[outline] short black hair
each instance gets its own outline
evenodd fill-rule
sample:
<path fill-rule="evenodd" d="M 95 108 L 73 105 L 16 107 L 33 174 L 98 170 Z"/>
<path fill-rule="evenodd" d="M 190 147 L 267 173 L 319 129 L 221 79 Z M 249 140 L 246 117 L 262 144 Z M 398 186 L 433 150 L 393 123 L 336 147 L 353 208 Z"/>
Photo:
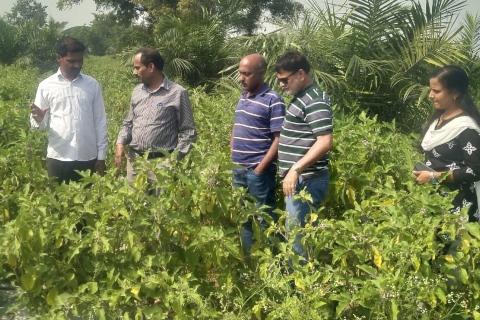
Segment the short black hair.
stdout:
<path fill-rule="evenodd" d="M 63 37 L 57 44 L 56 51 L 59 57 L 64 57 L 70 52 L 72 53 L 77 52 L 85 52 L 86 48 L 84 44 L 78 40 L 72 37 Z"/>
<path fill-rule="evenodd" d="M 135 52 L 135 56 L 136 55 L 140 53 L 141 55 L 140 60 L 142 64 L 146 66 L 151 63 L 153 63 L 156 68 L 160 71 L 163 71 L 164 63 L 164 61 L 158 50 L 153 48 L 140 48 Z"/>
<path fill-rule="evenodd" d="M 279 72 L 283 70 L 293 72 L 297 71 L 301 69 L 308 73 L 309 73 L 310 69 L 310 65 L 305 56 L 297 51 L 289 51 L 284 54 L 278 58 L 275 68 L 276 72 Z"/>

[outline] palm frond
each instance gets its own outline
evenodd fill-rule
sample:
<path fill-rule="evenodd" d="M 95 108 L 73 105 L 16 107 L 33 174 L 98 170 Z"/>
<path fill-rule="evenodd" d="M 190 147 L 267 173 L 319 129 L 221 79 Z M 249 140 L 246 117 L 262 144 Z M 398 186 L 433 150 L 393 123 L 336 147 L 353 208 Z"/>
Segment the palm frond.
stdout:
<path fill-rule="evenodd" d="M 355 47 L 358 51 L 362 52 L 366 50 L 371 51 L 374 55 L 376 51 L 379 55 L 383 51 L 386 35 L 390 33 L 391 28 L 395 26 L 397 22 L 397 14 L 402 8 L 398 0 L 351 0 L 350 4 L 352 11 L 349 17 L 349 22 L 354 31 Z"/>
<path fill-rule="evenodd" d="M 169 63 L 167 66 L 168 67 L 167 72 L 177 75 L 182 76 L 182 77 L 195 70 L 195 66 L 189 61 L 178 57 L 174 57 Z"/>
<path fill-rule="evenodd" d="M 480 51 L 480 15 L 473 15 L 467 12 L 464 22 L 464 27 L 462 30 L 461 39 L 461 43 L 463 44 L 465 52 L 471 60 L 475 60 L 479 59 Z"/>
<path fill-rule="evenodd" d="M 350 60 L 344 75 L 346 79 L 360 84 L 364 89 L 373 90 L 379 86 L 380 82 L 387 81 L 387 75 L 389 74 L 389 70 L 391 70 L 389 61 L 384 60 L 364 59 L 356 55 L 353 55 Z"/>

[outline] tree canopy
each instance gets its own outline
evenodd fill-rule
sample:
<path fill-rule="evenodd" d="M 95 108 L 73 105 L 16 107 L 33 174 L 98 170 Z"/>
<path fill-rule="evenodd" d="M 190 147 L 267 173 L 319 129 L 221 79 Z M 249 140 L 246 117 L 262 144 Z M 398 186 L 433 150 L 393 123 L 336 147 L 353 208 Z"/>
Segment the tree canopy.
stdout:
<path fill-rule="evenodd" d="M 152 23 L 156 22 L 158 17 L 171 14 L 188 19 L 200 17 L 204 9 L 221 17 L 227 25 L 235 31 L 242 33 L 252 34 L 257 27 L 263 14 L 269 14 L 273 17 L 283 19 L 290 17 L 297 11 L 303 8 L 301 4 L 293 0 L 264 0 L 260 1 L 254 0 L 220 0 L 216 1 L 204 0 L 94 0 L 97 6 L 103 8 L 111 8 L 120 17 L 132 20 L 141 17 Z M 57 4 L 59 8 L 63 8 L 81 3 L 84 0 L 58 0 Z"/>
<path fill-rule="evenodd" d="M 6 14 L 7 21 L 14 25 L 22 24 L 27 23 L 32 23 L 38 26 L 44 26 L 47 21 L 47 15 L 46 10 L 47 6 L 44 6 L 40 3 L 36 1 L 24 0 L 17 0 L 10 12 Z"/>

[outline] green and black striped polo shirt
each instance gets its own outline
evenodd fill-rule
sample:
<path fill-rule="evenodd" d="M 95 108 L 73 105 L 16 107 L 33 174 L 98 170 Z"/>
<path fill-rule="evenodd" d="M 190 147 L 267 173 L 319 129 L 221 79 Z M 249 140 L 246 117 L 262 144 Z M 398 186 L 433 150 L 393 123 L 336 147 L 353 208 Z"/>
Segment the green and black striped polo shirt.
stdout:
<path fill-rule="evenodd" d="M 333 130 L 333 118 L 329 98 L 324 92 L 320 90 L 317 84 L 312 84 L 296 95 L 288 107 L 280 135 L 279 154 L 279 174 L 283 178 L 294 163 L 295 163 L 305 155 L 315 142 L 317 137 L 322 135 L 331 134 Z M 314 164 L 304 170 L 302 174 L 305 177 L 316 173 L 328 169 L 328 154 L 326 154 Z"/>

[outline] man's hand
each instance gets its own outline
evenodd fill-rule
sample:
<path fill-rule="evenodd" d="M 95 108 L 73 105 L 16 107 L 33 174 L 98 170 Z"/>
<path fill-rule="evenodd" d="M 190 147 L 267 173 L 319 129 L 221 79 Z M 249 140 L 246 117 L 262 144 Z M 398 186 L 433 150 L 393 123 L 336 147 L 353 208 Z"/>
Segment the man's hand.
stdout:
<path fill-rule="evenodd" d="M 102 176 L 105 174 L 106 168 L 105 160 L 97 160 L 95 165 L 95 169 L 96 173 Z"/>
<path fill-rule="evenodd" d="M 115 155 L 115 165 L 118 170 L 121 170 L 122 168 L 123 160 L 124 156 L 125 146 L 122 144 L 116 144 Z"/>
<path fill-rule="evenodd" d="M 420 184 L 424 184 L 428 183 L 437 178 L 442 174 L 440 172 L 424 171 L 413 171 L 413 173 L 416 177 L 416 182 Z"/>
<path fill-rule="evenodd" d="M 259 176 L 260 175 L 264 172 L 264 169 L 259 167 L 261 166 L 260 165 L 256 165 L 258 166 L 254 168 L 256 169 L 253 170 L 255 175 Z"/>
<path fill-rule="evenodd" d="M 45 115 L 48 110 L 48 108 L 46 109 L 42 109 L 37 106 L 33 103 L 31 105 L 31 113 L 35 121 L 38 123 L 42 122 L 43 118 L 44 120 Z"/>
<path fill-rule="evenodd" d="M 299 175 L 297 171 L 292 167 L 288 172 L 284 179 L 283 180 L 282 189 L 283 187 L 283 192 L 286 197 L 293 196 L 295 192 L 298 179 Z"/>

